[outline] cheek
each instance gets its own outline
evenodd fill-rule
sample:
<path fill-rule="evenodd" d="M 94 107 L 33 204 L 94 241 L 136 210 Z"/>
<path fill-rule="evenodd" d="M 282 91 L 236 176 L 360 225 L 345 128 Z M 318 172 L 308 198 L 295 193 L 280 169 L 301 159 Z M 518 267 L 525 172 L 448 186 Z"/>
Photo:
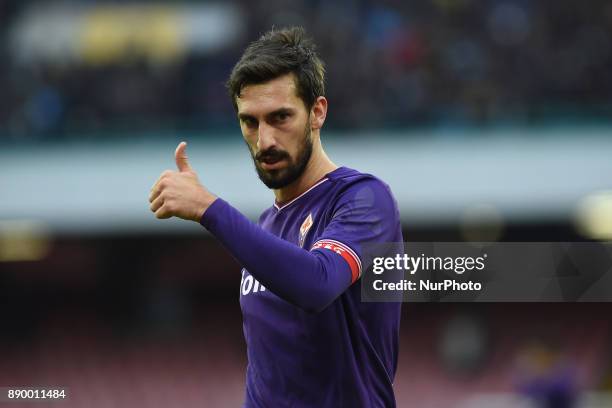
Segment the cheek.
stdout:
<path fill-rule="evenodd" d="M 248 146 L 250 151 L 253 153 L 255 153 L 256 152 L 257 138 L 247 134 L 243 132 L 243 138 Z"/>
<path fill-rule="evenodd" d="M 295 129 L 292 134 L 292 136 L 288 145 L 285 145 L 286 149 L 292 158 L 295 160 L 300 154 L 304 144 L 304 133 L 303 129 Z"/>

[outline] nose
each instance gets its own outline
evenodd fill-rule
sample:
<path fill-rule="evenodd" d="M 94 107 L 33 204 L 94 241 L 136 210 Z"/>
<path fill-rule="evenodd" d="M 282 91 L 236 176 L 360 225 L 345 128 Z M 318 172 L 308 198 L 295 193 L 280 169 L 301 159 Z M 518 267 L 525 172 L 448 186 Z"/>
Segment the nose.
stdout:
<path fill-rule="evenodd" d="M 257 147 L 258 151 L 264 151 L 276 146 L 276 142 L 274 134 L 274 129 L 266 124 L 261 122 L 258 129 L 258 136 Z"/>

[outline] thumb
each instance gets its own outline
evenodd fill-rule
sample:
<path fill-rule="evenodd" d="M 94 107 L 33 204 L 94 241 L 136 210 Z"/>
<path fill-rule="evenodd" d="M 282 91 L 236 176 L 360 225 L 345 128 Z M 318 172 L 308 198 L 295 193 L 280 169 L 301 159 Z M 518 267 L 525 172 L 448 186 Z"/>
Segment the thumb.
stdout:
<path fill-rule="evenodd" d="M 176 165 L 179 171 L 179 172 L 183 172 L 192 171 L 192 169 L 188 161 L 188 158 L 185 150 L 186 150 L 187 142 L 180 142 L 175 151 L 175 159 Z"/>

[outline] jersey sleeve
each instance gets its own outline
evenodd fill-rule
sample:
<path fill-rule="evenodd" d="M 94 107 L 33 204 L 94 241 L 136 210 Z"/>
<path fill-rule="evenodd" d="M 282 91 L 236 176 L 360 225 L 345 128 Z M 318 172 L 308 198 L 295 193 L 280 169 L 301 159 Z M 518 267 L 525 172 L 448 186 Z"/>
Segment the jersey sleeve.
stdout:
<path fill-rule="evenodd" d="M 363 248 L 370 244 L 392 242 L 398 239 L 397 233 L 400 227 L 399 214 L 396 203 L 388 187 L 382 182 L 374 178 L 367 178 L 351 183 L 339 197 L 334 208 L 331 221 L 322 234 L 311 247 L 311 251 L 323 252 L 331 251 L 342 257 L 351 270 L 351 284 L 359 279 L 363 271 L 370 267 L 372 261 Z"/>
<path fill-rule="evenodd" d="M 330 251 L 320 252 L 307 250 L 274 235 L 252 222 L 225 201 L 218 197 L 203 215 L 200 223 L 220 241 L 243 267 L 271 292 L 290 303 L 308 312 L 318 312 L 324 309 L 347 289 L 351 284 L 349 265 L 335 253 Z"/>

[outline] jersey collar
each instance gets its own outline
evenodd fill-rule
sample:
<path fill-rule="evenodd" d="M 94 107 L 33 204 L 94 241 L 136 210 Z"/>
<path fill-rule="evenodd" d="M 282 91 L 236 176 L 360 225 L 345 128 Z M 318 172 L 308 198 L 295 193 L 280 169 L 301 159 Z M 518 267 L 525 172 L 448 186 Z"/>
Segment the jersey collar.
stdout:
<path fill-rule="evenodd" d="M 274 203 L 274 207 L 279 211 L 289 206 L 301 198 L 309 192 L 325 182 L 328 181 L 328 177 L 326 176 L 323 178 L 297 197 L 286 203 L 280 206 L 275 202 Z"/>

